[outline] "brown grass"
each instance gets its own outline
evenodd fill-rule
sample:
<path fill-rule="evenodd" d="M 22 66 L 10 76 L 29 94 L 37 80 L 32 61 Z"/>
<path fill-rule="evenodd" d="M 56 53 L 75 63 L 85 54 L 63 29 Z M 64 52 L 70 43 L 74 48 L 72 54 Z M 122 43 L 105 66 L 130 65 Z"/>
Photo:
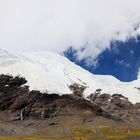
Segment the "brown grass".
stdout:
<path fill-rule="evenodd" d="M 77 127 L 74 127 L 71 131 L 71 136 L 65 137 L 59 136 L 61 137 L 56 136 L 58 137 L 53 136 L 51 137 L 32 136 L 24 137 L 0 137 L 0 140 L 128 140 L 130 137 L 131 139 L 137 137 L 137 139 L 140 139 L 140 129 L 132 129 L 128 131 L 128 128 L 120 128 L 116 131 L 114 131 L 114 129 L 109 127 L 103 128 L 101 128 L 95 131 L 94 130 L 86 129 L 76 126 Z"/>

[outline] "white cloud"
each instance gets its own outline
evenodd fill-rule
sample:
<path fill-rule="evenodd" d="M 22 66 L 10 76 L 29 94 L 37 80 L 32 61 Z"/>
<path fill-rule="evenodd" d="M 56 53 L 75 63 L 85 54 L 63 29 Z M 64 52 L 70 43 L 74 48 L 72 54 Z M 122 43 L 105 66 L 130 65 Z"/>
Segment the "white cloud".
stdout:
<path fill-rule="evenodd" d="M 2 48 L 18 50 L 47 50 L 54 51 L 60 53 L 67 49 L 69 46 L 73 46 L 74 48 L 78 50 L 78 59 L 89 57 L 96 58 L 103 50 L 109 46 L 111 40 L 120 40 L 124 41 L 130 37 L 136 37 L 137 34 L 140 34 L 140 30 L 139 26 L 135 31 L 134 28 L 140 21 L 140 10 L 139 6 L 140 4 L 140 0 L 0 0 L 0 47 Z M 85 47 L 84 52 L 79 50 L 84 47 Z"/>

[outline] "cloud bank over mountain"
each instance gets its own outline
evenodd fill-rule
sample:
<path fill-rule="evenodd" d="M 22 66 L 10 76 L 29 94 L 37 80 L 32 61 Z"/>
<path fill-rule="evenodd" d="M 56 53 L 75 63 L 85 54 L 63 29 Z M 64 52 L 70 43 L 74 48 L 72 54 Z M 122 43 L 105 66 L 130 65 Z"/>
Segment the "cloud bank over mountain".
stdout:
<path fill-rule="evenodd" d="M 140 29 L 139 25 L 140 21 L 140 7 L 139 9 L 140 1 L 138 0 L 101 0 L 23 0 L 0 0 L 0 47 L 6 48 L 6 49 L 30 51 L 41 50 L 47 50 L 56 52 L 61 53 L 68 49 L 71 45 L 77 52 L 77 58 L 81 60 L 88 57 L 95 58 L 103 51 L 110 46 L 110 42 L 116 40 L 125 41 L 131 37 L 135 37 L 140 34 Z"/>

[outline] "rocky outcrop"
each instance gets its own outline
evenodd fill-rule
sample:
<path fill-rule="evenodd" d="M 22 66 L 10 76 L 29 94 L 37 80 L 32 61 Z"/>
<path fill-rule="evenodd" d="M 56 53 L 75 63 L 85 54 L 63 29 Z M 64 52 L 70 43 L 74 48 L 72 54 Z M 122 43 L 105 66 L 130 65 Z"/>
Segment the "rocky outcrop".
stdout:
<path fill-rule="evenodd" d="M 140 103 L 136 103 L 135 106 L 137 109 L 140 109 Z"/>
<path fill-rule="evenodd" d="M 93 116 L 96 115 L 100 115 L 107 118 L 116 120 L 127 121 L 134 121 L 136 122 L 140 120 L 140 104 L 138 103 L 134 105 L 125 97 L 120 94 L 116 94 L 110 95 L 105 93 L 101 95 L 101 89 L 97 89 L 94 93 L 89 96 L 88 95 L 89 100 L 84 99 L 83 97 L 83 93 L 86 88 L 86 87 L 75 83 L 75 84 L 71 85 L 70 88 L 72 90 L 73 94 L 69 94 L 60 96 L 61 95 L 55 94 L 48 94 L 46 93 L 44 94 L 39 91 L 29 91 L 29 87 L 24 84 L 27 82 L 25 78 L 19 76 L 15 77 L 7 75 L 0 75 L 0 112 L 7 112 L 9 117 L 9 120 L 13 121 L 18 120 L 23 120 L 29 118 L 34 118 L 41 119 L 50 118 L 58 116 L 65 116 L 78 114 L 79 115 L 82 113 L 89 111 Z"/>
<path fill-rule="evenodd" d="M 97 94 L 95 90 L 95 93 L 90 95 L 89 97 L 88 95 L 88 100 L 89 98 L 91 102 L 96 105 L 101 107 L 102 111 L 102 116 L 104 116 L 111 119 L 126 121 L 138 121 L 136 120 L 140 119 L 140 107 L 139 103 L 135 104 L 135 105 L 131 103 L 128 99 L 129 98 L 127 98 L 120 94 L 113 94 L 111 97 L 110 95 L 105 93 L 103 94 Z"/>
<path fill-rule="evenodd" d="M 81 85 L 77 83 L 75 83 L 69 86 L 69 87 L 71 91 L 72 91 L 74 95 L 81 97 L 83 97 L 83 93 L 86 88 L 86 86 Z"/>
<path fill-rule="evenodd" d="M 88 99 L 92 102 L 93 102 L 100 96 L 101 92 L 102 89 L 96 89 L 96 91 L 88 96 L 87 99 Z"/>
<path fill-rule="evenodd" d="M 22 77 L 19 76 L 15 77 L 6 75 L 1 75 L 0 78 L 0 111 L 6 111 L 12 113 L 8 116 L 10 116 L 10 120 L 22 120 L 26 119 L 30 117 L 37 118 L 50 118 L 54 117 L 58 115 L 68 115 L 81 112 L 87 110 L 91 111 L 91 113 L 96 114 L 100 113 L 101 112 L 101 108 L 96 106 L 97 105 L 92 104 L 88 101 L 82 98 L 82 94 L 85 88 L 85 87 L 75 84 L 69 87 L 73 90 L 73 94 L 59 96 L 58 94 L 44 94 L 39 92 L 41 91 L 29 91 L 29 87 L 24 85 L 27 81 Z M 70 110 L 72 111 L 70 113 L 69 109 Z"/>
<path fill-rule="evenodd" d="M 13 78 L 13 76 L 7 75 L 2 75 L 4 74 L 0 75 L 0 84 L 1 88 L 3 86 L 8 86 L 12 87 L 16 86 L 20 86 L 26 83 L 27 81 L 26 82 L 25 78 L 17 76 Z"/>

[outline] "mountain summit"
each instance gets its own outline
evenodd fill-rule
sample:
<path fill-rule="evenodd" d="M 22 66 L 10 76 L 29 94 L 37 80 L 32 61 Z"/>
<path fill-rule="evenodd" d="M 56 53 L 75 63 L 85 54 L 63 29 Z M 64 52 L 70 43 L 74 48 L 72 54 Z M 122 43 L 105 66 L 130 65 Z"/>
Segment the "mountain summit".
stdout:
<path fill-rule="evenodd" d="M 92 74 L 86 70 L 77 65 L 73 63 L 63 56 L 50 52 L 15 52 L 4 50 L 0 50 L 0 74 L 9 74 L 15 76 L 20 75 L 26 78 L 28 82 L 29 83 L 26 84 L 30 86 L 30 90 L 39 90 L 44 92 L 62 94 L 68 94 L 72 93 L 72 92 L 69 87 L 71 85 L 75 83 L 85 86 L 86 88 L 84 92 L 84 97 L 86 97 L 93 93 L 98 89 L 101 89 L 102 94 L 103 93 L 116 94 L 121 94 L 129 98 L 130 101 L 134 103 L 139 102 L 140 102 L 140 84 L 139 86 L 140 80 L 138 80 L 131 82 L 122 82 L 115 78 L 115 77 L 107 75 L 96 75 Z"/>

